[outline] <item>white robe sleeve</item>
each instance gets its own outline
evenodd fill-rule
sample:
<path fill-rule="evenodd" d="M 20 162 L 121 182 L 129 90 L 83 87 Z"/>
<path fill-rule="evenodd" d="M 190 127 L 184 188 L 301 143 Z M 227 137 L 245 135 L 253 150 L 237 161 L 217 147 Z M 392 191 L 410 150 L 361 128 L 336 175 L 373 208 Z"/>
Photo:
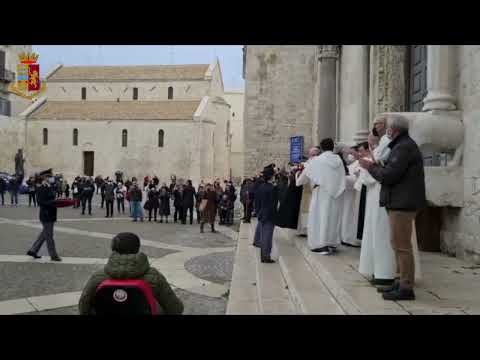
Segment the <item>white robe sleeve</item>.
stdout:
<path fill-rule="evenodd" d="M 297 187 L 307 184 L 309 181 L 309 179 L 307 175 L 306 176 L 305 168 L 301 173 L 297 172 L 295 175 L 296 181 L 296 186 L 299 186 Z"/>

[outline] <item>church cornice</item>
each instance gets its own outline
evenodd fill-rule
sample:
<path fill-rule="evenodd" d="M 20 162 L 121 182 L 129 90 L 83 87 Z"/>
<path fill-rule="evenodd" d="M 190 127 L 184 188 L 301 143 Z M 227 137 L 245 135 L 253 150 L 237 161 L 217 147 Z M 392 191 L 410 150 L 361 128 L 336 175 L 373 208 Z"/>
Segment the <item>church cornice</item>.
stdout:
<path fill-rule="evenodd" d="M 340 45 L 319 45 L 317 49 L 318 49 L 318 60 L 321 60 L 327 58 L 331 58 L 336 59 L 339 57 Z"/>

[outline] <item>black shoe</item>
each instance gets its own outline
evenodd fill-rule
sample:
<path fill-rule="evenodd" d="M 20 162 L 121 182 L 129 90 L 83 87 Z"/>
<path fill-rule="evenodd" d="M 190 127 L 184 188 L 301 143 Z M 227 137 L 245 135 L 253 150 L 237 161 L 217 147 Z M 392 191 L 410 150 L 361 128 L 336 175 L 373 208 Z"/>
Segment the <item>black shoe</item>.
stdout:
<path fill-rule="evenodd" d="M 336 253 L 337 251 L 337 247 L 329 246 L 328 247 L 331 253 Z"/>
<path fill-rule="evenodd" d="M 270 258 L 266 258 L 268 259 L 262 259 L 261 262 L 264 263 L 275 263 L 275 261 Z"/>
<path fill-rule="evenodd" d="M 399 283 L 398 279 L 395 279 L 393 283 L 394 284 L 392 284 L 388 286 L 381 286 L 377 288 L 377 290 L 379 293 L 383 293 L 390 292 L 394 290 L 398 290 L 399 288 L 400 283 Z"/>
<path fill-rule="evenodd" d="M 383 295 L 383 299 L 386 300 L 396 301 L 411 300 L 415 300 L 415 295 L 413 289 L 407 289 L 399 287 L 398 289 L 393 290 L 389 292 L 384 292 Z"/>
<path fill-rule="evenodd" d="M 38 259 L 42 257 L 40 256 L 35 253 L 31 251 L 29 251 L 28 250 L 27 255 L 33 257 L 34 259 Z"/>
<path fill-rule="evenodd" d="M 51 261 L 59 262 L 63 261 L 62 260 L 58 255 L 56 256 L 51 257 Z"/>
<path fill-rule="evenodd" d="M 325 255 L 330 255 L 331 251 L 332 252 L 328 246 L 326 246 L 324 247 L 310 250 L 313 252 L 320 253 L 318 254 Z"/>

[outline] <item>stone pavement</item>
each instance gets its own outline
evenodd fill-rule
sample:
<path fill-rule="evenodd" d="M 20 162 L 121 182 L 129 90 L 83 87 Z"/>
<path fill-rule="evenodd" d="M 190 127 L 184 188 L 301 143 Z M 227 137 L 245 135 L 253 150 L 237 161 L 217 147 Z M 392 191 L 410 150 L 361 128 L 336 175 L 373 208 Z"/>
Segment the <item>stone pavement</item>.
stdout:
<path fill-rule="evenodd" d="M 237 233 L 227 227 L 218 227 L 219 233 L 213 234 L 208 231 L 200 235 L 198 224 L 188 225 L 174 224 L 171 218 L 169 224 L 144 221 L 133 223 L 128 216 L 115 214 L 114 218 L 105 218 L 105 209 L 99 209 L 99 195 L 95 197 L 92 215 L 81 215 L 80 209 L 64 208 L 58 210 L 59 219 L 55 227 L 55 239 L 58 253 L 64 260 L 60 263 L 50 262 L 45 246 L 40 251 L 41 259 L 35 260 L 25 254 L 40 232 L 41 226 L 38 220 L 38 208 L 29 208 L 26 204 L 26 196 L 20 196 L 21 203 L 18 207 L 0 206 L 0 276 L 2 280 L 0 291 L 0 314 L 76 314 L 78 299 L 85 283 L 93 272 L 103 267 L 110 253 L 110 243 L 113 236 L 122 231 L 133 231 L 141 237 L 142 251 L 148 255 L 151 265 L 163 273 L 185 305 L 185 314 L 224 314 L 233 264 L 233 251 L 236 244 Z"/>
<path fill-rule="evenodd" d="M 336 256 L 322 256 L 307 249 L 306 238 L 296 236 L 294 231 L 275 228 L 274 241 L 279 251 L 279 258 L 276 264 L 263 264 L 259 262 L 258 250 L 252 246 L 253 232 L 256 222 L 250 224 L 242 224 L 235 256 L 230 295 L 227 307 L 227 314 L 337 314 L 418 315 L 448 314 L 457 315 L 480 314 L 480 266 L 475 266 L 459 259 L 450 257 L 443 254 L 420 252 L 422 276 L 416 287 L 416 301 L 403 301 L 393 302 L 385 301 L 368 280 L 357 271 L 360 253 L 360 249 L 341 247 Z"/>

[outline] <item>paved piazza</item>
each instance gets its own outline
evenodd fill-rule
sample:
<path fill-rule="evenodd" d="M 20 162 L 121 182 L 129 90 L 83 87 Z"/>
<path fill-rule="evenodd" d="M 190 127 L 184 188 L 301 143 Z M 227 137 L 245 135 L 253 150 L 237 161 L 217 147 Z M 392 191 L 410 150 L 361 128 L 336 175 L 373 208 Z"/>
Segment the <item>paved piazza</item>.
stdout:
<path fill-rule="evenodd" d="M 81 290 L 91 274 L 104 266 L 110 253 L 110 243 L 113 236 L 120 232 L 130 231 L 139 235 L 142 241 L 142 251 L 148 255 L 151 265 L 163 273 L 185 305 L 184 314 L 225 314 L 226 304 L 233 265 L 234 248 L 238 234 L 230 228 L 217 226 L 219 233 L 213 234 L 208 231 L 201 235 L 198 224 L 188 225 L 175 224 L 170 219 L 169 223 L 139 222 L 134 223 L 127 215 L 118 215 L 115 211 L 113 219 L 105 218 L 105 209 L 101 209 L 99 203 L 100 195 L 95 195 L 92 215 L 81 215 L 81 209 L 63 208 L 58 210 L 58 221 L 55 226 L 55 239 L 58 253 L 63 259 L 62 263 L 50 262 L 45 244 L 39 253 L 43 258 L 35 260 L 25 254 L 40 232 L 41 225 L 38 219 L 38 208 L 29 208 L 26 202 L 27 196 L 19 195 L 20 205 L 11 208 L 9 194 L 5 194 L 6 205 L 0 208 L 0 275 L 2 282 L 0 289 L 0 314 L 39 314 L 71 315 L 78 314 L 77 305 Z"/>

